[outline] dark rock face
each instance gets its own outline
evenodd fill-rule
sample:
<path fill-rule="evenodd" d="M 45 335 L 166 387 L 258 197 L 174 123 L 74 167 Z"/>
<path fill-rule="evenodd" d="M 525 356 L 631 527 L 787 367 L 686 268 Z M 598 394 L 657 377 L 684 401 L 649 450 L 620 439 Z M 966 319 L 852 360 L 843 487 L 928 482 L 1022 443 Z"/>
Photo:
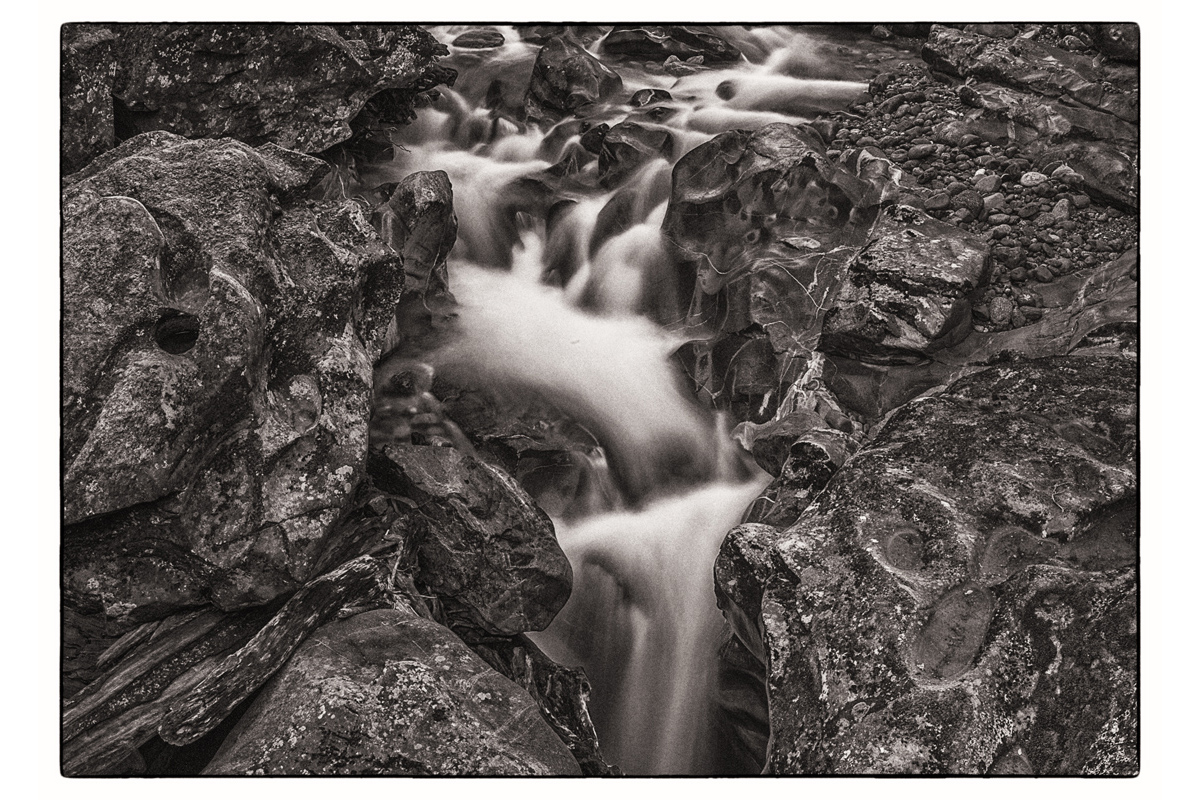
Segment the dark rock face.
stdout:
<path fill-rule="evenodd" d="M 570 596 L 571 567 L 555 538 L 552 522 L 512 478 L 500 470 L 452 448 L 396 444 L 385 446 L 379 457 L 372 456 L 372 478 L 383 491 L 409 498 L 416 506 L 403 523 L 418 537 L 419 578 L 440 595 L 456 600 L 468 608 L 475 623 L 496 634 L 512 634 L 544 629 Z"/>
<path fill-rule="evenodd" d="M 529 695 L 491 669 L 448 630 L 407 610 L 383 609 L 362 613 L 318 629 L 264 690 L 203 773 L 213 775 L 579 775 L 579 768 L 570 752 L 543 719 Z"/>
<path fill-rule="evenodd" d="M 71 158 L 67 169 L 78 167 L 111 145 L 114 125 L 119 139 L 152 130 L 165 130 L 188 137 L 233 137 L 252 145 L 270 143 L 307 153 L 320 152 L 352 137 L 350 122 L 372 96 L 384 91 L 415 86 L 444 47 L 420 27 L 400 25 L 278 25 L 163 24 L 110 26 L 70 25 L 64 27 L 64 99 L 64 138 Z"/>
<path fill-rule="evenodd" d="M 532 121 L 549 123 L 579 112 L 590 104 L 609 99 L 621 91 L 623 84 L 620 76 L 592 56 L 572 40 L 565 38 L 554 38 L 545 44 L 537 55 L 525 103 L 526 113 Z"/>
<path fill-rule="evenodd" d="M 366 457 L 371 371 L 404 279 L 399 259 L 379 241 L 359 206 L 351 203 L 305 203 L 303 193 L 327 169 L 321 161 L 269 145 L 257 149 L 229 140 L 189 141 L 166 132 L 136 136 L 71 178 L 63 193 L 64 237 L 64 550 L 67 597 L 82 610 L 102 608 L 111 617 L 155 618 L 175 608 L 212 602 L 226 609 L 265 602 L 314 575 L 342 509 L 355 487 Z"/>
<path fill-rule="evenodd" d="M 796 524 L 778 535 L 761 525 L 725 544 L 726 595 L 741 609 L 734 628 L 750 650 L 765 655 L 773 737 L 766 767 L 770 773 L 980 773 L 1007 770 L 1017 749 L 1035 774 L 1131 774 L 1137 771 L 1137 645 L 1134 564 L 1137 544 L 1136 425 L 1136 362 L 1118 354 L 1071 356 L 985 368 L 895 412 L 872 439 L 847 462 Z"/>
<path fill-rule="evenodd" d="M 601 49 L 606 53 L 642 59 L 661 61 L 673 56 L 678 60 L 686 61 L 698 57 L 702 59 L 701 63 L 708 65 L 733 63 L 741 60 L 742 54 L 738 49 L 704 26 L 617 25 L 600 42 Z"/>
<path fill-rule="evenodd" d="M 990 269 L 990 252 L 985 244 L 955 226 L 935 220 L 917 209 L 901 205 L 888 207 L 880 214 L 865 246 L 850 260 L 848 275 L 824 321 L 822 347 L 825 351 L 881 363 L 912 361 L 958 343 L 970 333 L 970 304 L 977 289 L 987 281 Z"/>

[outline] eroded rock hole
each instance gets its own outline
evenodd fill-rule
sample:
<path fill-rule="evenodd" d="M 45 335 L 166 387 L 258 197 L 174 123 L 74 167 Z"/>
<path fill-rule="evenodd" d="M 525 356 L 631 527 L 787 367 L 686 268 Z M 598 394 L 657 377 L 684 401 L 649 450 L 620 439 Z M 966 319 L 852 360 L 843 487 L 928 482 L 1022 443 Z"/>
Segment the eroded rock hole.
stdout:
<path fill-rule="evenodd" d="M 170 354 L 181 354 L 189 351 L 196 345 L 200 332 L 200 319 L 194 315 L 172 309 L 164 312 L 154 326 L 153 335 L 156 342 L 161 349 Z"/>

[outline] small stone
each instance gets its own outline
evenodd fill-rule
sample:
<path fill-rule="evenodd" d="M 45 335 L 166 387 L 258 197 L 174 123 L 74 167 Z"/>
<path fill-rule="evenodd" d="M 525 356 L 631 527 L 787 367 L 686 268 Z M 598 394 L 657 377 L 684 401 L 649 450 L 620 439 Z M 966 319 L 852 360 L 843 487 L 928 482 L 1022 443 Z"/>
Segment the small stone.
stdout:
<path fill-rule="evenodd" d="M 994 192 L 983 197 L 982 204 L 983 209 L 990 213 L 1002 207 L 1005 203 L 1005 197 L 1003 193 L 998 192 Z"/>
<path fill-rule="evenodd" d="M 1049 267 L 1043 264 L 1038 266 L 1033 272 L 1034 278 L 1040 282 L 1047 283 L 1051 282 L 1054 278 L 1054 275 L 1049 268 Z"/>
<path fill-rule="evenodd" d="M 1064 198 L 1055 203 L 1050 213 L 1057 220 L 1066 220 L 1070 217 L 1071 203 L 1068 199 Z"/>
<path fill-rule="evenodd" d="M 928 157 L 934 154 L 937 146 L 931 143 L 929 144 L 919 144 L 914 146 L 908 150 L 907 156 L 909 160 L 920 160 Z"/>
<path fill-rule="evenodd" d="M 1027 322 L 1035 322 L 1041 319 L 1044 314 L 1044 310 L 1040 308 L 1029 307 L 1022 309 L 1022 314 Z"/>
<path fill-rule="evenodd" d="M 1082 209 L 1087 207 L 1090 205 L 1091 201 L 1090 197 L 1085 194 L 1074 194 L 1070 196 L 1071 203 L 1077 208 Z"/>
<path fill-rule="evenodd" d="M 947 192 L 953 197 L 961 192 L 965 191 L 969 188 L 968 184 L 958 181 L 954 181 L 946 187 Z"/>
<path fill-rule="evenodd" d="M 990 302 L 988 308 L 988 315 L 992 322 L 1001 326 L 1006 325 L 1009 321 L 1013 311 L 1013 304 L 1011 300 L 1003 296 L 995 296 Z"/>
<path fill-rule="evenodd" d="M 972 189 L 965 189 L 956 193 L 952 191 L 948 191 L 952 196 L 952 203 L 954 207 L 969 212 L 970 217 L 973 218 L 980 216 L 985 209 L 983 197 L 976 191 Z"/>
<path fill-rule="evenodd" d="M 1030 171 L 1023 173 L 1020 177 L 1019 181 L 1022 186 L 1027 187 L 1034 187 L 1039 186 L 1046 182 L 1049 178 L 1043 173 Z"/>
<path fill-rule="evenodd" d="M 505 41 L 504 35 L 494 28 L 474 28 L 463 33 L 453 40 L 452 46 L 467 49 L 489 49 L 502 46 Z"/>
<path fill-rule="evenodd" d="M 1012 232 L 1012 226 L 1005 224 L 999 225 L 992 229 L 992 238 L 997 239 L 1002 239 L 1007 236 Z"/>
<path fill-rule="evenodd" d="M 946 209 L 950 206 L 951 198 L 949 194 L 945 192 L 940 192 L 927 198 L 924 203 L 925 209 L 933 211 Z"/>
<path fill-rule="evenodd" d="M 997 191 L 1001 184 L 1001 176 L 992 174 L 982 176 L 975 181 L 975 188 L 986 196 Z"/>
<path fill-rule="evenodd" d="M 1058 220 L 1051 212 L 1043 212 L 1038 214 L 1033 223 L 1039 228 L 1046 228 L 1051 226 Z"/>
<path fill-rule="evenodd" d="M 1028 271 L 1022 267 L 1017 267 L 1009 272 L 1008 276 L 1011 281 L 1020 283 L 1026 281 L 1028 278 Z"/>

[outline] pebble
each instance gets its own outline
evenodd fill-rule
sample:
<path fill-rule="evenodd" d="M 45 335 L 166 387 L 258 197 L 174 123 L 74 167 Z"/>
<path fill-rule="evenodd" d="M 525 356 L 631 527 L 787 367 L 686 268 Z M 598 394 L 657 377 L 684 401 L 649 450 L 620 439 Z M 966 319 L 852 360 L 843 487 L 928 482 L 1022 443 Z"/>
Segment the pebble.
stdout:
<path fill-rule="evenodd" d="M 991 212 L 1002 207 L 1005 202 L 1005 197 L 1003 193 L 999 192 L 993 192 L 983 197 L 983 207 L 986 211 Z"/>
<path fill-rule="evenodd" d="M 995 296 L 990 302 L 988 308 L 988 315 L 992 322 L 1002 326 L 1008 323 L 1012 315 L 1014 307 L 1012 301 L 1006 297 L 1002 296 Z"/>
<path fill-rule="evenodd" d="M 1091 200 L 1089 196 L 1085 194 L 1074 194 L 1070 196 L 1071 203 L 1077 208 L 1082 209 L 1088 207 L 1090 204 Z"/>
<path fill-rule="evenodd" d="M 1002 239 L 1007 236 L 1012 232 L 1012 226 L 1005 224 L 1001 224 L 992 229 L 992 238 L 997 239 Z"/>
<path fill-rule="evenodd" d="M 915 145 L 908 150 L 907 157 L 911 160 L 920 160 L 933 155 L 936 150 L 936 145 L 931 144 L 919 144 Z"/>
<path fill-rule="evenodd" d="M 1040 282 L 1047 283 L 1051 282 L 1054 279 L 1054 275 L 1049 268 L 1049 267 L 1043 264 L 1033 270 L 1033 277 Z"/>
<path fill-rule="evenodd" d="M 948 188 L 948 192 L 952 197 L 952 203 L 955 208 L 966 210 L 972 218 L 979 217 L 985 209 L 983 197 L 977 191 L 970 189 L 964 189 L 958 192 L 954 192 L 954 183 Z"/>
<path fill-rule="evenodd" d="M 977 190 L 986 195 L 990 194 L 997 191 L 1001 184 L 1001 179 L 999 175 L 986 175 L 979 178 L 975 181 L 975 186 Z"/>
<path fill-rule="evenodd" d="M 1040 228 L 1046 228 L 1055 224 L 1059 219 L 1049 212 L 1043 212 L 1038 214 L 1034 221 L 1035 225 Z"/>
<path fill-rule="evenodd" d="M 1009 272 L 1008 276 L 1011 281 L 1016 282 L 1023 282 L 1028 279 L 1028 271 L 1022 267 L 1017 267 Z"/>
<path fill-rule="evenodd" d="M 1058 220 L 1065 220 L 1069 218 L 1071 209 L 1071 201 L 1065 198 L 1056 202 L 1051 211 L 1052 216 Z"/>
<path fill-rule="evenodd" d="M 987 220 L 990 224 L 995 225 L 1009 224 L 1014 222 L 1017 218 L 1007 214 L 1001 213 L 993 213 L 988 216 Z"/>
<path fill-rule="evenodd" d="M 1022 186 L 1027 187 L 1035 187 L 1044 184 L 1049 178 L 1044 173 L 1030 171 L 1021 174 L 1019 181 Z"/>
<path fill-rule="evenodd" d="M 954 181 L 947 186 L 946 190 L 952 197 L 970 188 L 967 184 L 960 181 Z"/>
<path fill-rule="evenodd" d="M 1027 322 L 1034 322 L 1040 320 L 1045 312 L 1040 308 L 1023 308 L 1022 312 Z"/>

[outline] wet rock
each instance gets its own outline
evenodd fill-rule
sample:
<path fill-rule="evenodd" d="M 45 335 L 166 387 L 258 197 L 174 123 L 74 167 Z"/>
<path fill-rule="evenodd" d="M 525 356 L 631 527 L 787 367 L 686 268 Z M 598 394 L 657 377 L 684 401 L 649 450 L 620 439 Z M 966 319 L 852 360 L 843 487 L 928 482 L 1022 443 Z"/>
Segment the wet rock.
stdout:
<path fill-rule="evenodd" d="M 75 97 L 84 84 L 94 87 L 95 104 L 74 105 L 64 123 L 70 141 L 85 135 L 98 146 L 115 133 L 118 141 L 145 131 L 164 130 L 191 138 L 231 136 L 256 147 L 267 142 L 306 153 L 321 152 L 352 137 L 350 123 L 374 94 L 417 86 L 444 47 L 420 27 L 408 25 L 298 25 L 240 24 L 136 24 L 103 29 L 92 25 L 69 25 L 64 30 L 64 44 L 75 54 L 69 61 L 82 67 L 91 58 L 94 67 L 71 70 L 83 82 L 70 84 L 63 95 Z M 110 46 L 115 69 L 108 96 L 101 94 L 113 69 L 106 65 L 102 48 Z M 114 36 L 110 45 L 84 44 L 106 39 L 105 29 Z"/>
<path fill-rule="evenodd" d="M 267 601 L 309 579 L 338 534 L 335 523 L 361 476 L 366 457 L 371 370 L 404 280 L 399 258 L 379 241 L 357 203 L 306 203 L 302 196 L 328 168 L 321 161 L 270 145 L 255 149 L 233 140 L 189 140 L 160 131 L 133 138 L 69 178 L 63 192 L 63 340 L 64 578 L 68 603 L 83 611 L 103 609 L 110 616 L 152 619 L 178 608 L 213 602 L 226 609 Z"/>
<path fill-rule="evenodd" d="M 666 90 L 654 88 L 655 89 L 647 88 L 636 91 L 630 98 L 629 105 L 639 108 L 652 105 L 658 103 L 669 102 L 673 99 L 671 94 Z"/>
<path fill-rule="evenodd" d="M 992 258 L 985 244 L 953 226 L 938 221 L 909 206 L 890 206 L 880 214 L 866 244 L 850 262 L 848 275 L 824 321 L 821 350 L 874 363 L 894 363 L 910 361 L 961 341 L 970 331 L 970 307 L 972 294 L 988 280 Z"/>
<path fill-rule="evenodd" d="M 766 772 L 780 774 L 878 773 L 975 774 L 986 772 L 1009 750 L 1016 730 L 1035 774 L 1134 774 L 1137 769 L 1137 625 L 1132 554 L 1136 552 L 1137 362 L 1116 353 L 1018 362 L 982 369 L 894 412 L 867 445 L 850 458 L 794 526 L 770 538 L 742 560 L 762 593 L 737 593 L 752 630 L 761 630 L 768 671 L 772 736 Z M 1076 551 L 1094 553 L 1094 561 L 1069 556 Z"/>
<path fill-rule="evenodd" d="M 735 634 L 752 655 L 762 663 L 766 662 L 761 623 L 761 601 L 766 582 L 771 572 L 771 549 L 783 532 L 773 525 L 757 523 L 744 523 L 732 529 L 723 541 L 713 569 L 718 604 Z"/>
<path fill-rule="evenodd" d="M 503 34 L 494 28 L 473 28 L 461 34 L 453 40 L 452 45 L 456 47 L 471 49 L 489 49 L 502 46 L 505 41 Z"/>
<path fill-rule="evenodd" d="M 416 535 L 420 579 L 438 594 L 465 605 L 475 623 L 487 631 L 507 635 L 544 629 L 570 596 L 571 567 L 556 540 L 552 523 L 508 474 L 455 448 L 393 444 L 372 455 L 370 468 L 374 484 L 385 492 L 406 498 L 416 505 L 404 522 Z"/>
<path fill-rule="evenodd" d="M 1044 174 L 1032 171 L 1022 174 L 1019 180 L 1020 185 L 1026 187 L 1036 187 L 1046 182 L 1049 178 Z"/>
<path fill-rule="evenodd" d="M 1106 112 L 1128 122 L 1136 122 L 1138 118 L 1138 93 L 1136 88 L 1117 88 L 1110 83 L 1112 74 L 1093 65 L 1089 58 L 1028 39 L 998 40 L 935 24 L 922 48 L 922 58 L 935 68 L 963 78 L 971 77 L 1037 93 L 1055 99 L 1065 93 L 1086 107 Z"/>
<path fill-rule="evenodd" d="M 433 292 L 449 290 L 445 261 L 457 238 L 458 221 L 454 212 L 452 187 L 446 173 L 442 171 L 412 173 L 397 184 L 380 187 L 389 193 L 388 200 L 377 209 L 377 226 L 383 241 L 403 257 L 406 292 L 419 294 L 423 297 Z"/>
<path fill-rule="evenodd" d="M 543 719 L 528 693 L 494 671 L 448 630 L 408 610 L 383 609 L 362 613 L 322 627 L 303 644 L 288 664 L 268 685 L 240 721 L 203 773 L 210 775 L 579 775 L 579 768 L 571 754 Z"/>
<path fill-rule="evenodd" d="M 543 123 L 555 122 L 564 117 L 582 111 L 586 106 L 610 99 L 622 90 L 623 84 L 620 76 L 591 55 L 575 42 L 565 38 L 553 38 L 538 51 L 525 101 L 526 112 L 530 119 Z"/>
<path fill-rule="evenodd" d="M 742 57 L 738 49 L 704 26 L 618 25 L 609 32 L 600 43 L 601 50 L 606 53 L 648 60 L 661 61 L 673 56 L 682 62 L 700 56 L 706 65 L 734 63 L 740 61 Z"/>
<path fill-rule="evenodd" d="M 640 167 L 655 159 L 670 154 L 674 138 L 665 130 L 643 126 L 632 122 L 623 122 L 614 126 L 605 133 L 599 152 L 599 172 L 601 185 L 606 188 L 613 188 L 621 183 Z"/>
<path fill-rule="evenodd" d="M 819 428 L 814 428 L 799 436 L 792 444 L 776 478 L 751 505 L 746 517 L 749 522 L 768 524 L 783 528 L 793 524 L 857 446 L 849 433 Z"/>
<path fill-rule="evenodd" d="M 526 637 L 519 636 L 504 640 L 491 637 L 477 642 L 468 640 L 469 646 L 500 674 L 512 681 L 530 694 L 546 721 L 575 757 L 583 776 L 603 776 L 620 774 L 604 760 L 588 707 L 591 688 L 583 669 L 563 666 L 551 660 Z"/>
<path fill-rule="evenodd" d="M 1129 212 L 1136 212 L 1139 207 L 1138 172 L 1135 161 L 1136 150 L 1110 143 L 1081 141 L 1065 144 L 1055 151 L 1081 176 L 1083 183 L 1081 187 L 1092 197 L 1104 203 Z"/>

